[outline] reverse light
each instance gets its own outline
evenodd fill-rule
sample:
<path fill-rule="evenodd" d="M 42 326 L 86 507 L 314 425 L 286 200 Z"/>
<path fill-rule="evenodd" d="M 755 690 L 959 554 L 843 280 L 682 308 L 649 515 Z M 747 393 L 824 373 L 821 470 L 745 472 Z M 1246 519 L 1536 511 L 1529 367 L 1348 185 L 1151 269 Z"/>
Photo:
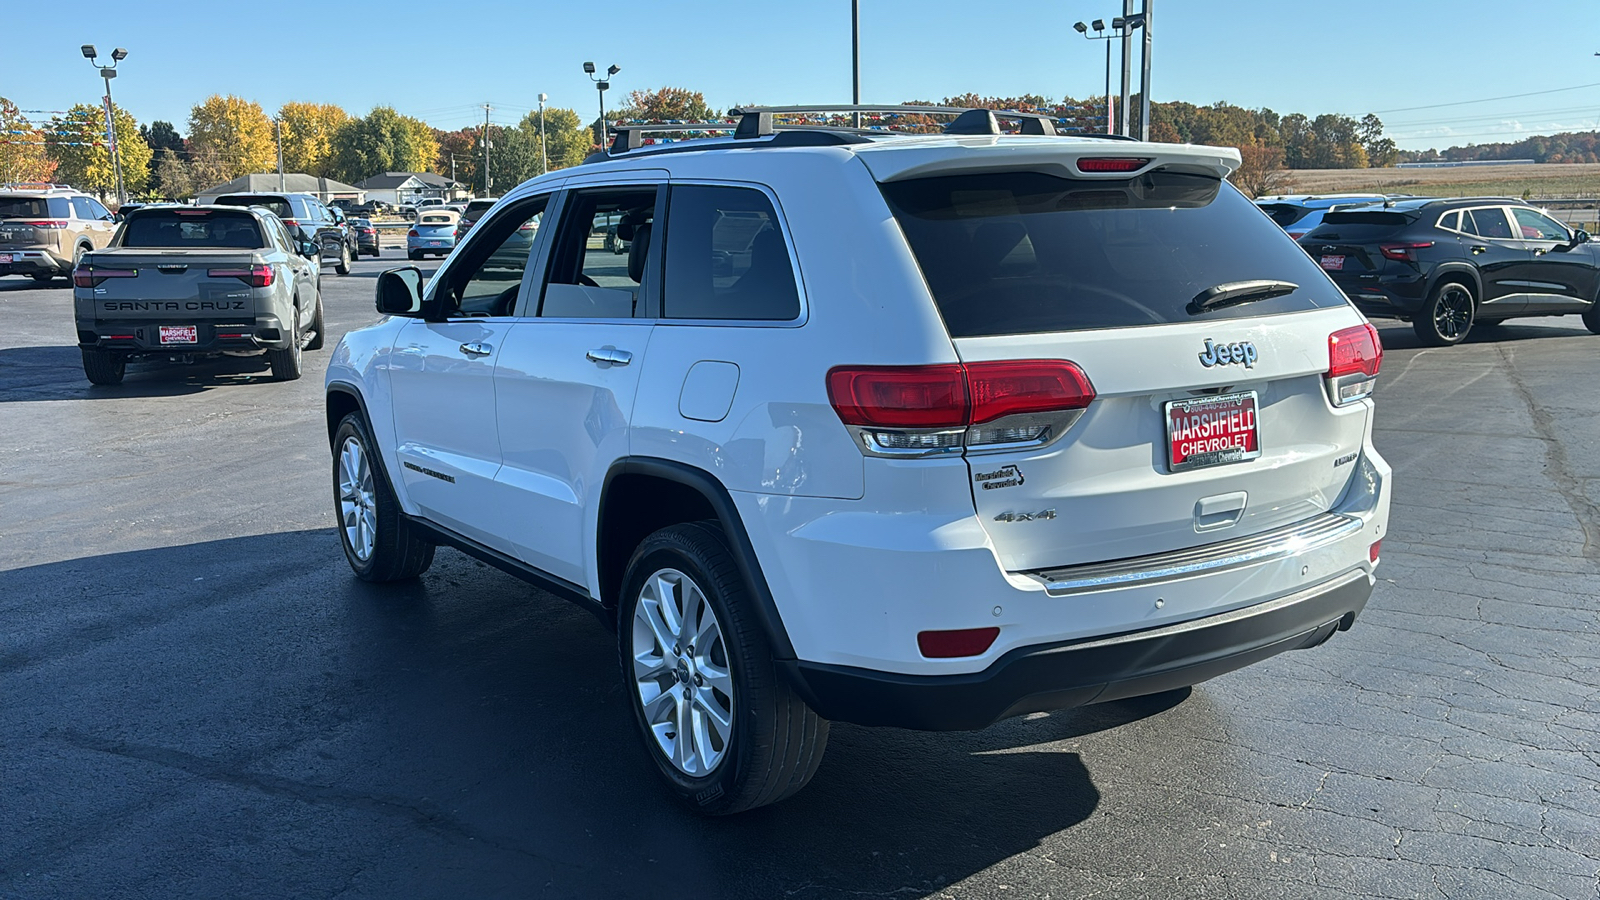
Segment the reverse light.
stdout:
<path fill-rule="evenodd" d="M 227 268 L 211 268 L 206 271 L 209 278 L 237 278 L 253 287 L 266 287 L 272 285 L 275 279 L 275 270 L 269 265 L 262 264 L 247 267 Z"/>
<path fill-rule="evenodd" d="M 1090 173 L 1120 173 L 1133 172 L 1143 168 L 1151 162 L 1151 158 L 1099 157 L 1085 157 L 1077 160 L 1077 167 L 1081 172 Z"/>
<path fill-rule="evenodd" d="M 72 280 L 75 287 L 91 288 L 97 286 L 108 278 L 122 278 L 137 277 L 138 269 L 121 269 L 101 268 L 85 265 L 81 265 L 73 270 Z"/>
<path fill-rule="evenodd" d="M 986 652 L 998 637 L 1001 628 L 994 626 L 980 628 L 956 630 L 927 631 L 919 632 L 917 636 L 919 650 L 925 658 L 953 658 L 979 656 Z"/>
<path fill-rule="evenodd" d="M 1366 323 L 1332 333 L 1328 338 L 1329 356 L 1329 368 L 1325 380 L 1331 402 L 1336 406 L 1344 406 L 1372 395 L 1381 366 L 1382 350 L 1380 338 L 1374 327 Z"/>
<path fill-rule="evenodd" d="M 1391 260 L 1411 262 L 1417 261 L 1416 250 L 1432 247 L 1434 243 L 1429 241 L 1427 242 L 1389 243 L 1379 245 L 1380 252 L 1383 257 Z"/>

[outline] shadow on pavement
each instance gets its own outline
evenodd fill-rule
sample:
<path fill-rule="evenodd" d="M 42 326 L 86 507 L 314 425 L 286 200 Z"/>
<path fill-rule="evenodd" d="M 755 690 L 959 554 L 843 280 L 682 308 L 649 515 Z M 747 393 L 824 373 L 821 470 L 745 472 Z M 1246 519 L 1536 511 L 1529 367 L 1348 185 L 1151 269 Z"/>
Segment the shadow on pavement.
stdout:
<path fill-rule="evenodd" d="M 1583 336 L 1594 337 L 1576 316 L 1571 317 L 1513 320 L 1500 324 L 1488 325 L 1481 323 L 1475 324 L 1462 345 L 1529 341 L 1533 340 Z M 1372 319 L 1372 323 L 1379 331 L 1384 350 L 1417 349 L 1432 349 L 1418 338 L 1410 324 L 1390 319 Z"/>
<path fill-rule="evenodd" d="M 15 871 L 43 873 L 85 895 L 160 881 L 162 871 L 182 868 L 205 895 L 281 885 L 290 871 L 307 892 L 332 892 L 357 870 L 362 895 L 498 896 L 535 883 L 549 896 L 636 896 L 667 880 L 708 897 L 834 896 L 842 892 L 922 897 L 1024 852 L 1092 815 L 1101 797 L 1080 757 L 1055 743 L 1157 715 L 1182 702 L 1188 691 L 1005 722 L 977 733 L 937 734 L 837 725 L 820 771 L 807 789 L 783 804 L 728 819 L 704 819 L 683 809 L 661 788 L 626 706 L 612 635 L 594 616 L 447 549 L 420 580 L 386 587 L 360 583 L 348 572 L 332 528 L 88 557 L 0 572 L 0 611 L 11 635 L 0 651 L 8 699 L 0 708 L 0 732 L 11 736 L 11 776 L 34 787 L 12 801 L 31 826 L 9 855 Z M 100 819 L 132 803 L 164 827 L 104 830 Z M 249 876 L 232 866 L 223 849 L 255 845 Z"/>
<path fill-rule="evenodd" d="M 97 386 L 90 384 L 84 374 L 79 349 L 75 346 L 25 346 L 0 349 L 0 403 L 72 399 L 116 399 L 178 396 L 198 393 L 212 388 L 270 381 L 270 371 L 265 356 L 225 357 L 197 361 L 191 364 L 171 363 L 161 360 L 135 360 L 128 363 L 124 383 L 114 386 Z"/>

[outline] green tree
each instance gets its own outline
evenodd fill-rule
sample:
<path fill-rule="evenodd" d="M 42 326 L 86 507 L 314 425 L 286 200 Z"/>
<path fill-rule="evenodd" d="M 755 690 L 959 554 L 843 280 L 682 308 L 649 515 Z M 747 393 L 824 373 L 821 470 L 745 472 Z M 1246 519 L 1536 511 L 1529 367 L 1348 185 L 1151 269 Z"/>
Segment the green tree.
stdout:
<path fill-rule="evenodd" d="M 424 172 L 432 170 L 440 149 L 431 128 L 419 120 L 398 114 L 392 107 L 375 107 L 367 116 L 350 120 L 340 127 L 331 140 L 331 174 L 335 177 L 352 183 L 386 171 Z"/>
<path fill-rule="evenodd" d="M 245 174 L 276 170 L 276 150 L 273 125 L 259 104 L 231 95 L 225 97 L 214 95 L 192 109 L 189 119 L 189 148 L 203 150 L 223 163 L 224 182 Z"/>
<path fill-rule="evenodd" d="M 52 130 L 57 132 L 56 141 L 49 146 L 50 156 L 57 163 L 56 177 L 82 190 L 105 196 L 115 191 L 116 178 L 111 149 L 106 138 L 103 108 L 81 104 L 71 108 L 66 115 L 52 119 Z M 137 121 L 119 107 L 113 106 L 113 122 L 122 168 L 124 188 L 130 196 L 142 194 L 149 186 L 151 150 L 141 136 Z"/>
<path fill-rule="evenodd" d="M 333 136 L 349 118 L 348 114 L 338 105 L 295 102 L 289 102 L 280 107 L 277 118 L 281 132 L 284 168 L 286 172 L 302 172 L 316 176 L 330 175 Z"/>
<path fill-rule="evenodd" d="M 152 155 L 148 168 L 150 175 L 148 189 L 153 196 L 165 197 L 171 196 L 160 176 L 163 161 L 169 158 L 183 157 L 187 152 L 186 142 L 171 123 L 158 120 L 140 128 L 140 135 L 151 149 Z"/>
<path fill-rule="evenodd" d="M 0 180 L 22 182 L 49 182 L 55 176 L 57 165 L 48 152 L 46 135 L 21 113 L 10 100 L 0 96 Z"/>
<path fill-rule="evenodd" d="M 591 150 L 591 134 L 575 111 L 563 108 L 546 108 L 544 115 L 544 125 L 549 168 L 553 170 L 581 164 Z M 524 118 L 520 127 L 530 133 L 534 148 L 537 153 L 540 128 L 538 112 L 533 112 Z"/>
<path fill-rule="evenodd" d="M 479 180 L 479 170 L 482 158 L 480 145 L 481 128 L 466 127 L 455 131 L 445 131 L 434 129 L 435 142 L 439 148 L 434 165 L 434 171 L 468 185 L 476 184 Z"/>

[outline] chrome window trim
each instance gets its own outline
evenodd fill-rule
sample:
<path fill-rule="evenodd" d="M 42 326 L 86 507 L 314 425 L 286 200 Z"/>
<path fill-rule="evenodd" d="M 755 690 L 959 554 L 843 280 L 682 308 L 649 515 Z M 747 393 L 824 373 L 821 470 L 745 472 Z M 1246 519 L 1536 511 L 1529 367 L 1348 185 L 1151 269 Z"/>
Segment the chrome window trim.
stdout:
<path fill-rule="evenodd" d="M 789 257 L 792 274 L 795 280 L 800 309 L 798 317 L 788 320 L 700 319 L 659 317 L 653 320 L 659 324 L 710 327 L 737 327 L 796 328 L 804 326 L 809 319 L 809 302 L 794 239 L 783 207 L 775 192 L 767 185 L 755 182 L 726 179 L 682 178 L 673 177 L 668 180 L 669 188 L 681 185 L 753 189 L 763 193 L 772 205 Z M 669 191 L 668 212 L 668 233 L 665 238 L 670 241 L 671 203 Z M 664 280 L 662 298 L 663 309 L 667 303 Z"/>

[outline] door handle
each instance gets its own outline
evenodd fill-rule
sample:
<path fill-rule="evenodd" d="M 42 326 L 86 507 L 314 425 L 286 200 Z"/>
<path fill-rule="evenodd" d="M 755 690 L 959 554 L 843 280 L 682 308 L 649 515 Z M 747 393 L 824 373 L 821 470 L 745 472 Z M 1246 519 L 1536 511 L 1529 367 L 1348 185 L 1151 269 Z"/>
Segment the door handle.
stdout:
<path fill-rule="evenodd" d="M 613 348 L 602 348 L 600 349 L 593 349 L 586 352 L 586 358 L 592 362 L 601 363 L 608 363 L 618 366 L 625 366 L 632 362 L 632 352 Z"/>
<path fill-rule="evenodd" d="M 1470 249 L 1473 254 L 1481 254 L 1487 251 L 1488 247 L 1479 245 L 1474 245 Z"/>
<path fill-rule="evenodd" d="M 1540 256 L 1544 255 L 1548 252 L 1546 248 L 1537 248 L 1533 251 L 1536 256 Z"/>
<path fill-rule="evenodd" d="M 480 357 L 489 355 L 492 351 L 492 346 L 481 342 L 462 343 L 459 348 L 462 353 L 470 357 Z"/>

